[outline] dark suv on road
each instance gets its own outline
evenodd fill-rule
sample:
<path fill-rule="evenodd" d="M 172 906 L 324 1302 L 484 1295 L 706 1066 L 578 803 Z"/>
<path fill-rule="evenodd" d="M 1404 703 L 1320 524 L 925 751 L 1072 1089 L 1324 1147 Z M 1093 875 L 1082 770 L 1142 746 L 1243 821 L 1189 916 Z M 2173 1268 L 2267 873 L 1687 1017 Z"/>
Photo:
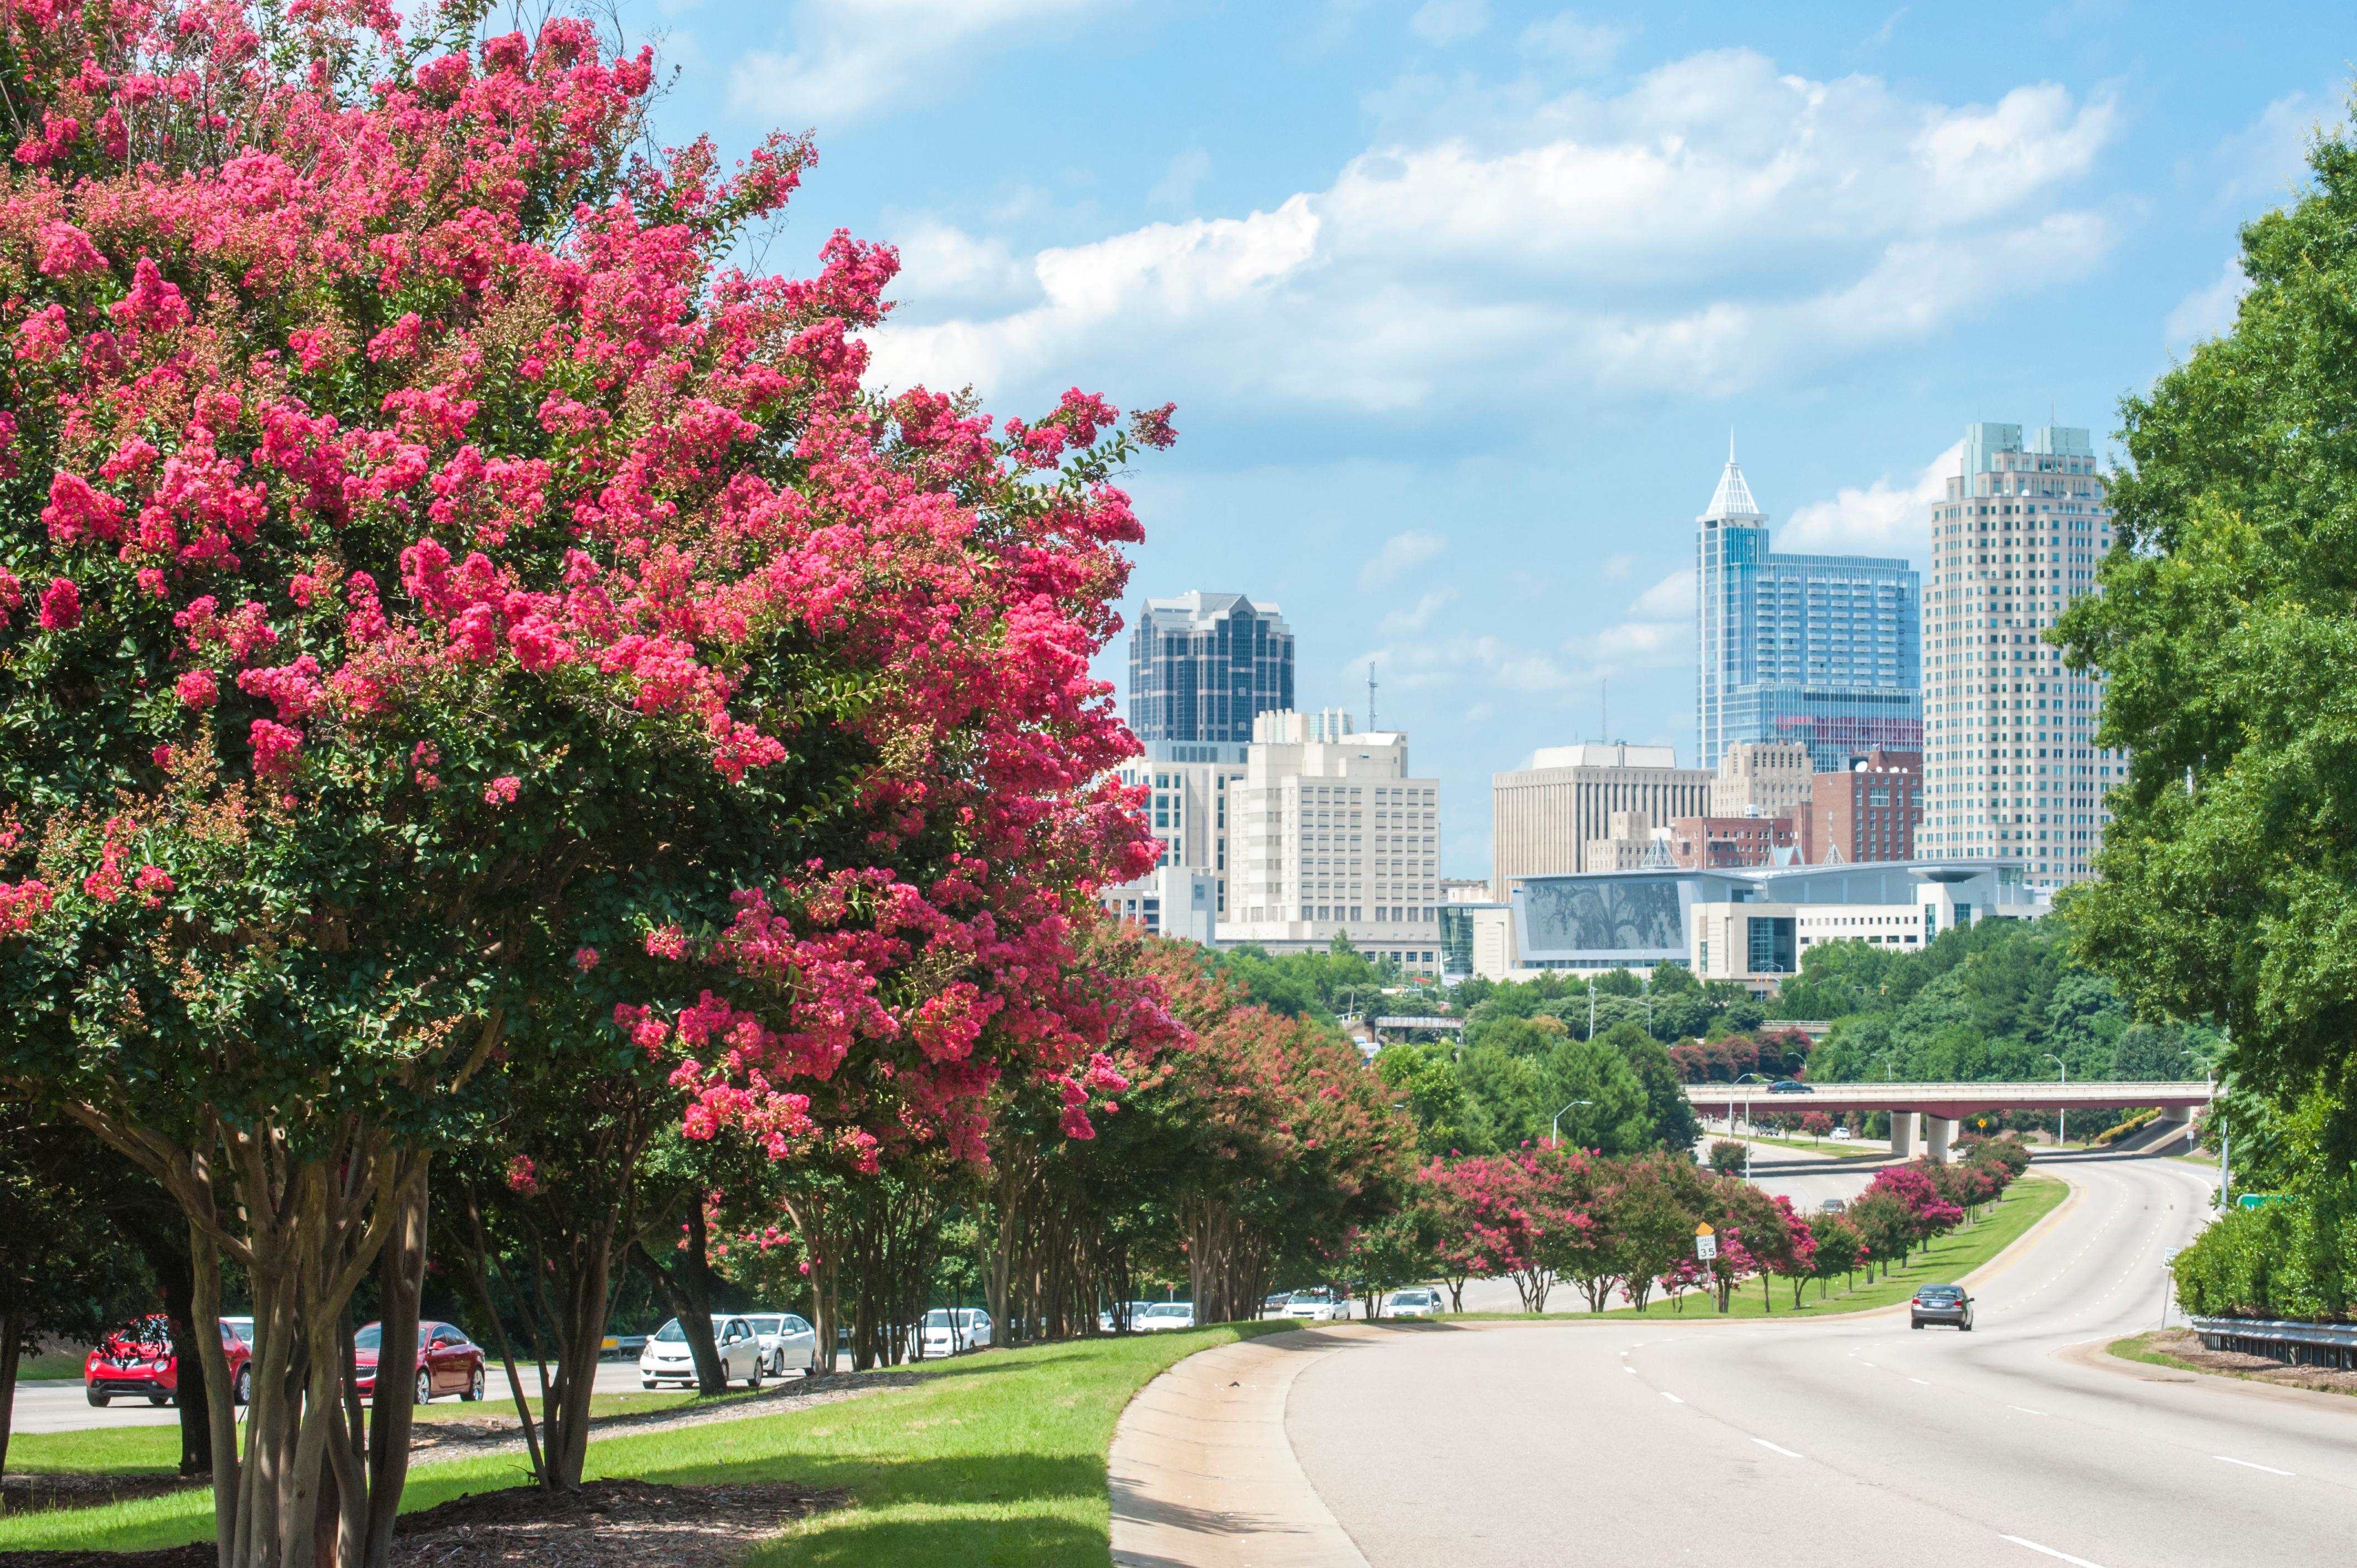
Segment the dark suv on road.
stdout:
<path fill-rule="evenodd" d="M 1912 1328 L 1921 1329 L 1931 1324 L 1952 1325 L 1965 1332 L 1972 1331 L 1974 1321 L 1972 1300 L 1961 1286 L 1947 1284 L 1932 1284 L 1920 1287 L 1910 1303 L 1910 1324 Z"/>

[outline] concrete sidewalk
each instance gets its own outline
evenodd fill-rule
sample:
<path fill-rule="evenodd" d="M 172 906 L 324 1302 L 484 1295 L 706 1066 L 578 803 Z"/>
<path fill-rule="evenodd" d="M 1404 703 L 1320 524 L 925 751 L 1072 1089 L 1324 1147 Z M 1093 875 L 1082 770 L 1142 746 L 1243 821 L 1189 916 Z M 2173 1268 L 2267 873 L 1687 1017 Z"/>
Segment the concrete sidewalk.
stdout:
<path fill-rule="evenodd" d="M 1383 1325 L 1337 1324 L 1224 1345 L 1187 1358 L 1150 1382 L 1123 1412 L 1110 1454 L 1113 1562 L 1123 1568 L 1367 1568 L 1363 1557 L 1308 1483 L 1286 1434 L 1285 1421 L 1288 1391 L 1302 1370 L 1329 1356 L 1390 1332 Z"/>

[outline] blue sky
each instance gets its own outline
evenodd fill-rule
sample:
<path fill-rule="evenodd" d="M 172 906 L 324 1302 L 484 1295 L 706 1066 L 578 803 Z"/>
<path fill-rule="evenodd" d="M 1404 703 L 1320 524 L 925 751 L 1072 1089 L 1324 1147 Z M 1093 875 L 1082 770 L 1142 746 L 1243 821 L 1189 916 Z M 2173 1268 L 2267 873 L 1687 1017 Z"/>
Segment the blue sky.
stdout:
<path fill-rule="evenodd" d="M 1203 587 L 1277 601 L 1297 635 L 1300 703 L 1364 710 L 1372 660 L 1383 726 L 1407 730 L 1417 770 L 1442 778 L 1447 873 L 1487 874 L 1490 776 L 1544 746 L 1602 737 L 1694 747 L 1693 529 L 1722 464 L 1729 433 L 1781 546 L 1925 555 L 1924 495 L 1974 418 L 2116 428 L 2116 401 L 2233 317 L 2235 227 L 2294 189 L 2309 126 L 2341 117 L 2353 30 L 2338 7 L 2238 5 L 1521 6 L 1496 0 L 1331 0 L 1291 5 L 1131 0 L 625 0 L 624 15 L 681 72 L 662 112 L 670 136 L 707 131 L 738 152 L 773 126 L 814 130 L 822 156 L 765 263 L 802 272 L 835 226 L 901 247 L 900 306 L 876 341 L 881 380 L 977 388 L 998 414 L 1040 412 L 1074 383 L 1130 407 L 1176 400 L 1182 442 L 1131 476 L 1146 526 L 1131 599 Z"/>

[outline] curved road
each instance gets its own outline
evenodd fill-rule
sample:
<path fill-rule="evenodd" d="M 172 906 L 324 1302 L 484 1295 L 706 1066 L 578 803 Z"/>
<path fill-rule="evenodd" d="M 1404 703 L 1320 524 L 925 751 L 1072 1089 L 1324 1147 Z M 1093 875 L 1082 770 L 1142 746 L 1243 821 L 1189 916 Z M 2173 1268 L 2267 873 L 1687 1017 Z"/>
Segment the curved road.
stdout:
<path fill-rule="evenodd" d="M 2053 1227 L 1978 1283 L 1976 1332 L 1910 1331 L 1903 1312 L 1797 1324 L 1639 1321 L 1427 1331 L 1359 1342 L 1304 1370 L 1292 1391 L 1286 1428 L 1308 1479 L 1374 1568 L 1452 1564 L 1652 1563 L 2010 1565 L 2075 1562 L 2087 1568 L 2357 1562 L 2357 1402 L 2205 1380 L 2144 1380 L 2078 1363 L 2057 1353 L 2156 1326 L 2161 1310 L 2162 1258 L 2204 1222 L 2208 1182 L 2199 1168 L 2154 1157 L 2064 1156 L 2038 1162 L 2078 1188 Z"/>

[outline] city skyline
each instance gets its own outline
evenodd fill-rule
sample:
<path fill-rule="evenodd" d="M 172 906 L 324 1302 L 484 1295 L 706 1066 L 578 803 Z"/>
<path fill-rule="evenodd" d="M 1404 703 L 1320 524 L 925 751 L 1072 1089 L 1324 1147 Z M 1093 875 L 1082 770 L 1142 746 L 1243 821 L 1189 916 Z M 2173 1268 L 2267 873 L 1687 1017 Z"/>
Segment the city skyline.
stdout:
<path fill-rule="evenodd" d="M 899 248 L 897 309 L 871 338 L 879 384 L 973 388 L 999 414 L 1041 413 L 1075 383 L 1132 408 L 1176 400 L 1180 442 L 1125 478 L 1146 532 L 1124 607 L 1196 586 L 1278 602 L 1300 645 L 1296 706 L 1364 709 L 1370 660 L 1382 684 L 1379 722 L 1411 733 L 1454 801 L 1443 858 L 1450 875 L 1486 875 L 1488 775 L 1544 747 L 1600 739 L 1694 746 L 1692 521 L 1736 427 L 1749 479 L 1781 519 L 1780 549 L 1903 555 L 1928 570 L 1922 509 L 1954 466 L 1956 432 L 1976 418 L 2048 419 L 2092 428 L 2103 456 L 2115 403 L 2233 317 L 2236 227 L 2285 198 L 2300 178 L 2306 126 L 2341 115 L 2344 24 L 2327 13 L 1996 5 L 1966 12 L 1842 4 L 1774 12 L 1714 5 L 1620 17 L 1507 0 L 1143 8 L 1127 0 L 898 1 L 889 6 L 797 0 L 770 11 L 627 0 L 683 72 L 656 128 L 676 144 L 707 128 L 737 156 L 774 126 L 813 130 L 820 153 L 762 263 L 802 269 L 837 226 Z M 1093 667 L 1118 692 L 1127 676 L 1125 636 Z"/>

